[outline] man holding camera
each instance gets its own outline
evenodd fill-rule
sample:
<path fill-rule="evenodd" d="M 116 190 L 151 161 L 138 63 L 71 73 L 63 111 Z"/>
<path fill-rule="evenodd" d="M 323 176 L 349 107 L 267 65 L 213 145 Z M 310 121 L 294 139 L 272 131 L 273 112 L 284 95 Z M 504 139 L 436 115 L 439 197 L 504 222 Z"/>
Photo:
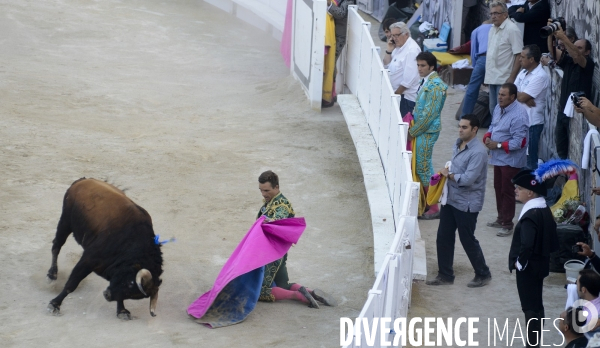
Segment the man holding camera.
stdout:
<path fill-rule="evenodd" d="M 583 38 L 572 43 L 565 34 L 559 20 L 549 19 L 548 26 L 555 29 L 553 33 L 548 37 L 548 47 L 551 52 L 556 48 L 555 58 L 558 67 L 562 69 L 564 73 L 561 85 L 561 93 L 559 101 L 559 107 L 555 132 L 556 147 L 558 156 L 562 159 L 568 158 L 569 146 L 570 118 L 564 112 L 568 99 L 573 92 L 584 92 L 586 96 L 590 96 L 593 78 L 594 66 L 594 62 L 590 56 L 591 52 L 591 43 Z M 554 47 L 554 42 L 553 38 L 559 40 L 563 43 L 565 50 L 563 50 L 559 47 Z"/>
<path fill-rule="evenodd" d="M 575 109 L 578 113 L 582 113 L 587 120 L 593 125 L 600 128 L 600 109 L 593 105 L 590 100 L 585 97 L 579 97 L 578 102 L 574 104 Z"/>

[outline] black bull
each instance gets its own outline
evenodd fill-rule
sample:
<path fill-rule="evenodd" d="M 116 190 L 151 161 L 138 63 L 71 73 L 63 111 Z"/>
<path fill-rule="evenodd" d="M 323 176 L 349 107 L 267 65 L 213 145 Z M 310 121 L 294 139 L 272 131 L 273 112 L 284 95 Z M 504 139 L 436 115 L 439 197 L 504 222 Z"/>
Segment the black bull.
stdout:
<path fill-rule="evenodd" d="M 62 214 L 60 218 L 52 248 L 52 264 L 47 275 L 50 281 L 56 280 L 58 255 L 71 231 L 75 239 L 84 249 L 83 255 L 72 271 L 62 292 L 49 303 L 48 310 L 54 314 L 58 314 L 63 300 L 67 295 L 75 290 L 81 281 L 93 272 L 109 281 L 109 287 L 103 292 L 106 301 L 117 301 L 117 316 L 122 319 L 131 319 L 130 313 L 124 306 L 123 301 L 127 299 L 140 299 L 150 297 L 150 314 L 154 317 L 162 271 L 162 253 L 159 246 L 155 243 L 151 217 L 144 209 L 137 205 L 120 190 L 104 181 L 83 178 L 74 182 L 64 195 Z"/>

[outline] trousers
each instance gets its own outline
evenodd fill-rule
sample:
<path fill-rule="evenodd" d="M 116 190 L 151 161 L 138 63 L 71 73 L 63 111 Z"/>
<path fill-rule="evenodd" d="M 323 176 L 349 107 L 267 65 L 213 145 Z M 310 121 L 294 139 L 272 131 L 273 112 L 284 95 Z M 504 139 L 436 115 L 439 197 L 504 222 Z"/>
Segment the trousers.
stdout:
<path fill-rule="evenodd" d="M 515 201 L 514 186 L 511 180 L 520 170 L 520 168 L 516 168 L 509 166 L 494 166 L 494 186 L 496 198 L 496 205 L 498 214 L 497 221 L 501 224 L 503 228 L 512 229 L 514 226 L 513 219 L 515 215 Z"/>
<path fill-rule="evenodd" d="M 448 204 L 442 206 L 440 213 L 440 221 L 437 233 L 436 243 L 438 259 L 438 276 L 445 280 L 454 281 L 453 262 L 456 234 L 456 230 L 458 230 L 459 239 L 477 276 L 486 277 L 490 275 L 490 271 L 487 265 L 480 245 L 474 234 L 479 212 L 464 212 Z"/>

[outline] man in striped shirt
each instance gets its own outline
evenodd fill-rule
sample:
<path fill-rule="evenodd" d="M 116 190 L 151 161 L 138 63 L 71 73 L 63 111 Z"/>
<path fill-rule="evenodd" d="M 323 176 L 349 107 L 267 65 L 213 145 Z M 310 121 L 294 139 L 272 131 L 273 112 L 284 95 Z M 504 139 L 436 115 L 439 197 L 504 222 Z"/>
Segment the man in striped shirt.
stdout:
<path fill-rule="evenodd" d="M 526 147 L 528 139 L 529 117 L 526 110 L 517 100 L 517 87 L 512 83 L 506 83 L 501 86 L 498 95 L 498 103 L 494 110 L 492 122 L 483 138 L 484 143 L 490 151 L 489 164 L 494 165 L 494 185 L 498 215 L 496 221 L 488 222 L 487 226 L 500 228 L 496 235 L 502 237 L 511 235 L 514 227 L 513 219 L 515 214 L 515 203 L 514 186 L 511 180 L 527 163 Z"/>

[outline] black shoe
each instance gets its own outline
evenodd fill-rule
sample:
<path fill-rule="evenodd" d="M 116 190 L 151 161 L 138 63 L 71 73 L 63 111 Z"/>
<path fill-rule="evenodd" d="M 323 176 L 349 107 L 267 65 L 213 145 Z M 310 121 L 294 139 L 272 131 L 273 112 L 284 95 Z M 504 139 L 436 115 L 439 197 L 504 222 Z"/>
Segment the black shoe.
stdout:
<path fill-rule="evenodd" d="M 426 281 L 426 285 L 436 286 L 443 285 L 452 285 L 454 281 L 452 280 L 446 280 L 438 276 L 434 279 L 429 281 Z"/>
<path fill-rule="evenodd" d="M 333 99 L 331 102 L 328 102 L 324 100 L 322 100 L 322 108 L 328 108 L 334 106 L 335 102 Z"/>
<path fill-rule="evenodd" d="M 311 294 L 308 292 L 304 286 L 303 286 L 298 289 L 298 291 L 311 303 L 307 306 L 310 308 L 320 309 L 318 304 Z"/>
<path fill-rule="evenodd" d="M 331 306 L 333 307 L 337 306 L 337 301 L 330 295 L 321 290 L 317 289 L 314 290 L 309 293 L 313 296 L 313 298 L 327 306 Z"/>
<path fill-rule="evenodd" d="M 490 282 L 492 278 L 491 274 L 485 277 L 477 276 L 475 276 L 474 279 L 467 284 L 467 287 L 473 288 L 482 287 L 486 285 Z"/>

